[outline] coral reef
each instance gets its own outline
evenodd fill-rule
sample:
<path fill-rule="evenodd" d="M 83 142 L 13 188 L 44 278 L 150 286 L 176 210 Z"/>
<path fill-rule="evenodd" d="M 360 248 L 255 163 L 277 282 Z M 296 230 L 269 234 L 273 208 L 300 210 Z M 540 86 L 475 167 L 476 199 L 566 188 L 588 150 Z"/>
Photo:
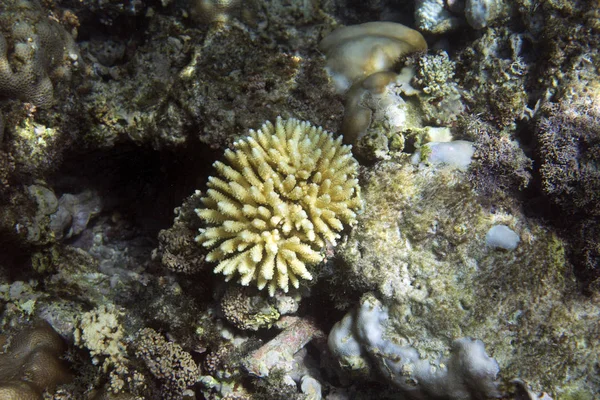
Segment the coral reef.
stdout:
<path fill-rule="evenodd" d="M 415 71 L 414 86 L 422 92 L 419 96 L 420 105 L 425 123 L 437 126 L 444 126 L 456 120 L 457 116 L 463 113 L 465 107 L 462 101 L 461 89 L 458 86 L 455 80 L 455 63 L 449 59 L 448 54 L 443 51 L 439 51 L 433 54 L 427 54 L 410 61 L 415 63 L 414 67 Z"/>
<path fill-rule="evenodd" d="M 33 245 L 43 245 L 56 242 L 64 237 L 69 238 L 82 232 L 88 224 L 91 218 L 99 212 L 99 199 L 91 192 L 83 193 L 78 195 L 64 194 L 59 200 L 45 182 L 40 182 L 28 186 L 21 191 L 12 193 L 11 202 L 20 206 L 20 212 L 16 214 L 13 209 L 7 208 L 1 215 L 0 229 L 3 229 Z"/>
<path fill-rule="evenodd" d="M 279 319 L 280 314 L 275 306 L 267 299 L 256 293 L 252 293 L 254 289 L 236 286 L 228 288 L 222 298 L 220 303 L 225 319 L 239 329 L 244 330 L 251 330 L 255 331 L 261 328 L 269 328 Z"/>
<path fill-rule="evenodd" d="M 345 92 L 346 99 L 344 117 L 341 128 L 345 143 L 352 144 L 360 143 L 361 139 L 367 135 L 368 129 L 372 126 L 388 131 L 387 136 L 393 135 L 400 129 L 405 128 L 410 114 L 409 108 L 398 92 L 410 95 L 415 94 L 408 81 L 412 78 L 411 71 L 402 71 L 398 75 L 394 70 L 400 60 L 410 53 L 421 52 L 427 50 L 427 43 L 420 33 L 401 24 L 386 22 L 373 22 L 339 28 L 327 36 L 320 42 L 319 47 L 328 56 L 326 69 L 336 90 L 341 93 Z"/>
<path fill-rule="evenodd" d="M 495 198 L 515 193 L 526 188 L 531 181 L 532 177 L 531 171 L 533 162 L 525 153 L 516 140 L 511 139 L 510 134 L 506 132 L 499 134 L 489 123 L 485 123 L 476 117 L 464 115 L 458 120 L 458 129 L 465 138 L 474 141 L 475 150 L 472 161 L 473 165 L 469 172 L 469 178 L 475 188 L 481 195 Z"/>
<path fill-rule="evenodd" d="M 249 0 L 8 0 L 0 1 L 0 341 L 0 398 L 84 400 L 237 399 L 386 399 L 411 398 L 594 399 L 599 390 L 600 243 L 598 153 L 600 14 L 594 1 L 468 0 Z M 52 326 L 56 343 L 42 349 L 28 340 L 40 320 Z M 50 369 L 56 373 L 47 386 L 37 379 Z"/>
<path fill-rule="evenodd" d="M 118 318 L 123 315 L 117 311 L 114 306 L 102 306 L 82 315 L 78 323 L 78 327 L 74 334 L 74 340 L 76 345 L 87 348 L 92 356 L 92 362 L 97 365 L 101 365 L 102 369 L 106 371 L 113 367 L 120 368 L 126 361 L 124 354 L 124 350 L 126 346 L 124 342 L 124 333 Z"/>
<path fill-rule="evenodd" d="M 349 147 L 341 144 L 341 137 L 334 140 L 332 134 L 295 119 L 283 120 L 279 117 L 274 125 L 268 122 L 258 131 L 250 131 L 249 136 L 234 143 L 234 150 L 225 151 L 226 163 L 218 161 L 213 165 L 221 177 L 209 177 L 207 196 L 202 199 L 205 207 L 197 210 L 198 216 L 209 224 L 196 239 L 204 247 L 213 249 L 206 257 L 206 261 L 219 261 L 214 273 L 223 273 L 228 281 L 240 273 L 240 283 L 245 286 L 254 281 L 259 289 L 267 287 L 272 297 L 278 287 L 287 293 L 290 281 L 294 288 L 299 288 L 299 279 L 312 280 L 312 275 L 306 267 L 320 262 L 323 258 L 321 252 L 328 243 L 335 245 L 345 225 L 351 225 L 361 204 L 357 175 L 357 163 L 353 158 Z"/>
<path fill-rule="evenodd" d="M 507 7 L 507 2 L 503 0 L 466 0 L 464 9 L 465 17 L 470 26 L 476 29 L 481 29 L 486 27 L 495 19 L 499 17 Z"/>
<path fill-rule="evenodd" d="M 458 62 L 461 68 L 468 68 L 459 80 L 462 87 L 471 88 L 468 92 L 464 92 L 464 99 L 472 114 L 483 115 L 497 127 L 501 129 L 515 130 L 517 121 L 531 117 L 533 111 L 529 106 L 529 95 L 526 85 L 529 78 L 528 74 L 530 66 L 526 61 L 525 51 L 528 39 L 526 36 L 512 32 L 503 27 L 486 30 L 484 34 L 469 47 L 463 50 L 459 57 Z"/>
<path fill-rule="evenodd" d="M 387 22 L 372 22 L 363 24 L 339 28 L 326 37 L 319 43 L 319 47 L 327 56 L 327 69 L 338 91 L 343 93 L 354 84 L 378 72 L 389 71 L 402 56 L 415 52 L 427 50 L 427 43 L 419 32 L 400 24 Z"/>
<path fill-rule="evenodd" d="M 403 87 L 404 74 L 397 75 L 393 72 L 382 71 L 373 74 L 354 85 L 346 94 L 346 98 L 344 118 L 342 122 L 341 131 L 344 137 L 344 143 L 351 144 L 358 144 L 368 133 L 370 128 L 374 125 L 379 128 L 382 124 L 389 136 L 406 126 L 407 120 L 411 119 L 409 106 L 397 92 L 396 88 Z"/>
<path fill-rule="evenodd" d="M 272 370 L 282 370 L 289 372 L 292 368 L 294 356 L 301 349 L 309 342 L 314 339 L 323 338 L 325 333 L 320 331 L 313 321 L 296 317 L 284 317 L 278 326 L 285 326 L 285 329 L 276 337 L 266 344 L 249 355 L 243 362 L 244 368 L 252 375 L 264 377 L 268 376 Z"/>
<path fill-rule="evenodd" d="M 543 108 L 542 113 L 537 125 L 538 154 L 541 164 L 539 169 L 542 180 L 542 187 L 546 195 L 555 203 L 561 206 L 564 211 L 571 213 L 580 212 L 596 216 L 600 215 L 600 136 L 600 87 L 592 87 L 587 89 L 590 94 L 584 98 L 566 99 L 556 104 L 549 104 Z"/>
<path fill-rule="evenodd" d="M 159 246 L 154 252 L 153 257 L 159 259 L 163 266 L 174 272 L 180 273 L 191 274 L 199 271 L 203 268 L 205 255 L 198 247 L 194 245 L 194 241 L 200 226 L 196 223 L 197 221 L 196 215 L 194 210 L 201 206 L 201 200 L 202 196 L 200 191 L 196 191 L 192 196 L 188 197 L 182 205 L 174 210 L 175 216 L 173 225 L 169 229 L 161 230 L 158 235 Z"/>
<path fill-rule="evenodd" d="M 434 54 L 422 54 L 427 45 L 423 37 L 415 31 L 398 28 L 414 46 L 408 48 L 393 61 L 378 59 L 378 53 L 385 43 L 379 43 L 377 35 L 366 29 L 360 30 L 361 26 L 344 28 L 355 30 L 343 36 L 344 31 L 326 38 L 322 41 L 330 50 L 327 54 L 329 72 L 338 90 L 345 89 L 346 83 L 353 83 L 345 95 L 346 99 L 344 117 L 340 130 L 344 137 L 344 142 L 355 145 L 357 155 L 364 159 L 380 160 L 399 156 L 402 151 L 418 148 L 425 142 L 450 141 L 453 137 L 449 129 L 466 110 L 462 97 L 463 90 L 455 78 L 456 62 L 450 60 L 447 51 L 438 51 Z M 363 53 L 353 52 L 354 40 L 362 52 L 367 52 L 368 56 L 358 57 Z M 380 30 L 391 30 L 395 25 L 382 24 Z M 372 60 L 373 66 L 361 64 L 364 60 Z M 331 50 L 340 47 L 341 55 Z M 405 65 L 401 70 L 398 65 Z"/>
<path fill-rule="evenodd" d="M 21 123 L 9 131 L 12 137 L 9 148 L 12 156 L 17 163 L 18 171 L 21 176 L 34 175 L 42 175 L 55 169 L 61 158 L 63 145 L 60 131 L 55 128 L 51 128 L 33 121 L 33 118 L 24 118 Z"/>
<path fill-rule="evenodd" d="M 535 149 L 534 156 L 537 163 L 540 179 L 537 183 L 550 206 L 561 211 L 552 213 L 552 218 L 572 244 L 571 258 L 576 267 L 576 271 L 586 291 L 600 283 L 599 255 L 600 241 L 594 233 L 600 229 L 598 200 L 599 186 L 598 152 L 600 143 L 599 138 L 600 127 L 599 100 L 600 89 L 597 83 L 599 53 L 594 53 L 578 54 L 571 60 L 573 67 L 565 72 L 556 72 L 561 78 L 563 83 L 553 98 L 540 107 L 533 129 L 535 136 Z"/>
<path fill-rule="evenodd" d="M 461 11 L 450 5 L 465 2 L 459 1 L 433 0 L 415 0 L 415 22 L 419 30 L 427 33 L 440 34 L 456 29 L 461 25 L 461 20 L 451 11 Z M 464 3 L 462 10 L 464 12 Z"/>
<path fill-rule="evenodd" d="M 86 191 L 76 195 L 68 193 L 63 194 L 58 201 L 56 212 L 51 215 L 50 227 L 58 239 L 67 238 L 67 239 L 80 234 L 87 226 L 91 218 L 99 214 L 102 209 L 99 196 L 95 193 L 91 191 Z"/>
<path fill-rule="evenodd" d="M 512 4 L 504 0 L 416 0 L 415 15 L 415 21 L 419 29 L 427 33 L 438 34 L 446 33 L 457 29 L 464 25 L 465 20 L 473 29 L 482 29 L 494 23 L 498 20 L 506 17 L 510 13 Z"/>
<path fill-rule="evenodd" d="M 104 66 L 95 56 L 91 64 L 95 74 L 87 83 L 90 88 L 84 102 L 79 123 L 90 128 L 83 132 L 86 144 L 94 147 L 111 147 L 120 142 L 131 140 L 140 144 L 148 144 L 157 149 L 182 147 L 199 141 L 211 148 L 228 147 L 237 133 L 257 126 L 266 120 L 273 120 L 278 116 L 307 118 L 331 130 L 341 118 L 341 103 L 331 90 L 324 89 L 327 79 L 321 60 L 312 56 L 318 32 L 297 30 L 286 34 L 287 25 L 277 18 L 278 13 L 290 19 L 287 6 L 280 10 L 271 9 L 263 16 L 269 23 L 262 26 L 260 31 L 252 31 L 233 22 L 223 27 L 202 23 L 190 28 L 172 16 L 158 14 L 149 21 L 147 37 L 134 54 L 125 56 L 132 59 L 125 65 Z M 307 27 L 324 19 L 318 16 L 306 18 Z M 299 37 L 303 38 L 300 43 L 284 44 Z M 281 47 L 280 51 L 271 51 L 276 46 Z"/>
<path fill-rule="evenodd" d="M 192 18 L 205 23 L 224 23 L 229 20 L 231 12 L 240 6 L 240 0 L 191 0 L 190 9 Z"/>

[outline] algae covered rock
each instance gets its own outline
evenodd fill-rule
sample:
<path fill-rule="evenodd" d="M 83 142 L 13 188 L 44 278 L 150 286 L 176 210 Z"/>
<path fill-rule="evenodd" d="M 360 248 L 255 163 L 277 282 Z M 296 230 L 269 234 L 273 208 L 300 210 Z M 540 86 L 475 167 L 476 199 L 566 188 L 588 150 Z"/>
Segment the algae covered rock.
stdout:
<path fill-rule="evenodd" d="M 499 372 L 498 363 L 487 354 L 483 342 L 466 337 L 454 340 L 449 348 L 431 358 L 423 357 L 419 352 L 418 346 L 406 338 L 394 336 L 394 329 L 389 329 L 389 309 L 371 293 L 367 293 L 361 299 L 357 308 L 351 311 L 333 327 L 328 339 L 329 348 L 340 360 L 342 364 L 354 369 L 374 368 L 402 391 L 415 398 L 430 397 L 438 398 L 463 399 L 483 397 L 487 398 L 499 396 L 497 376 Z"/>
<path fill-rule="evenodd" d="M 566 213 L 572 214 L 577 212 L 596 216 L 600 214 L 600 87 L 593 78 L 588 76 L 581 84 L 571 84 L 564 89 L 571 91 L 572 96 L 566 96 L 558 102 L 545 105 L 542 109 L 536 131 L 538 144 L 537 149 L 541 164 L 540 169 L 543 192 Z"/>
<path fill-rule="evenodd" d="M 594 370 L 600 351 L 596 341 L 598 305 L 580 295 L 565 256 L 565 244 L 538 221 L 524 215 L 513 200 L 492 200 L 494 208 L 484 207 L 461 171 L 447 167 L 415 167 L 407 161 L 397 162 L 380 162 L 363 177 L 363 194 L 366 206 L 341 255 L 346 268 L 339 271 L 345 283 L 359 291 L 376 291 L 387 311 L 386 333 L 399 345 L 414 348 L 421 360 L 439 360 L 449 355 L 455 340 L 466 338 L 481 340 L 487 354 L 497 362 L 503 379 L 520 378 L 528 382 L 534 390 L 558 393 L 567 390 L 590 394 L 590 388 L 598 387 L 599 382 Z M 519 244 L 513 251 L 486 247 L 486 234 L 494 225 L 505 225 L 521 238 Z M 361 369 L 360 357 L 351 367 Z"/>

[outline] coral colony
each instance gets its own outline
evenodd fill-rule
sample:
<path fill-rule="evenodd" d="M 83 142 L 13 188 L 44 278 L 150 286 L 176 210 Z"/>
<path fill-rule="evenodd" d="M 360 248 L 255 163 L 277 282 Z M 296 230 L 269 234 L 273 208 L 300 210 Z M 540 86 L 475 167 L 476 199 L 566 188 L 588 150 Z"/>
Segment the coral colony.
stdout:
<path fill-rule="evenodd" d="M 267 286 L 271 297 L 278 287 L 287 293 L 290 281 L 294 288 L 299 288 L 299 279 L 312 280 L 306 264 L 318 264 L 323 258 L 321 251 L 327 244 L 335 245 L 345 224 L 350 225 L 356 222 L 356 213 L 361 204 L 357 175 L 358 164 L 351 154 L 349 146 L 341 144 L 341 137 L 334 141 L 332 134 L 295 119 L 285 120 L 278 118 L 275 125 L 268 122 L 258 131 L 251 131 L 249 136 L 234 143 L 234 150 L 225 151 L 226 164 L 218 161 L 214 165 L 221 177 L 209 177 L 207 196 L 201 200 L 207 208 L 196 210 L 199 217 L 212 225 L 202 230 L 196 240 L 205 247 L 216 248 L 206 255 L 206 261 L 220 261 L 213 272 L 226 274 L 227 280 L 239 272 L 241 285 L 247 285 L 254 280 L 260 290 Z"/>

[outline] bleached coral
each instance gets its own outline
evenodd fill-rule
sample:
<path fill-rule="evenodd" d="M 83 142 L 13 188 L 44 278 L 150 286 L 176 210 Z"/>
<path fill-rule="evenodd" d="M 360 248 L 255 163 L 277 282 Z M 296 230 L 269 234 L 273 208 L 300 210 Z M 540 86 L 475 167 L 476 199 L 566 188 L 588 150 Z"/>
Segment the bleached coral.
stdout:
<path fill-rule="evenodd" d="M 74 338 L 75 344 L 88 349 L 92 358 L 92 362 L 97 365 L 101 364 L 104 371 L 108 370 L 112 366 L 126 363 L 126 346 L 124 342 L 124 332 L 119 320 L 121 314 L 113 305 L 103 305 L 95 309 L 85 313 L 80 318 L 77 329 L 74 332 Z"/>
<path fill-rule="evenodd" d="M 131 381 L 130 372 L 128 368 L 129 361 L 127 356 L 124 330 L 120 321 L 122 314 L 113 304 L 104 305 L 85 313 L 79 318 L 78 325 L 74 332 L 74 341 L 77 346 L 88 349 L 94 365 L 100 365 L 103 372 L 109 372 L 109 382 L 108 387 L 111 392 L 116 393 L 121 392 Z"/>
<path fill-rule="evenodd" d="M 260 290 L 267 286 L 271 297 L 277 288 L 288 291 L 289 282 L 298 289 L 300 279 L 311 280 L 312 276 L 307 267 L 323 260 L 322 250 L 328 242 L 334 246 L 345 226 L 355 223 L 356 211 L 361 207 L 360 192 L 357 179 L 358 163 L 352 156 L 350 146 L 342 145 L 340 136 L 335 140 L 332 134 L 304 122 L 293 119 L 284 120 L 278 117 L 275 125 L 267 121 L 259 131 L 251 130 L 248 136 L 234 143 L 234 148 L 225 151 L 226 162 L 216 161 L 214 165 L 220 177 L 209 177 L 207 196 L 202 199 L 206 208 L 196 210 L 199 217 L 208 223 L 208 227 L 201 230 L 196 240 L 205 247 L 213 250 L 206 256 L 206 260 L 220 262 L 213 272 L 225 274 L 227 281 L 239 273 L 242 286 L 254 281 Z"/>

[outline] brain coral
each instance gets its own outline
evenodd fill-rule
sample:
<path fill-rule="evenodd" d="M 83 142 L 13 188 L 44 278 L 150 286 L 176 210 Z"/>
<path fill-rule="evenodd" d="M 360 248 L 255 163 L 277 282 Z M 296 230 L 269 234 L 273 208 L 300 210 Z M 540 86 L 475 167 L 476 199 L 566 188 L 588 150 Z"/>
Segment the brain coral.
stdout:
<path fill-rule="evenodd" d="M 271 297 L 279 287 L 287 293 L 289 281 L 298 289 L 300 279 L 312 280 L 306 265 L 319 263 L 323 258 L 322 251 L 328 241 L 334 246 L 345 224 L 351 225 L 355 222 L 356 212 L 361 207 L 360 192 L 357 178 L 358 164 L 351 154 L 350 146 L 342 145 L 340 136 L 335 140 L 331 133 L 295 119 L 282 120 L 278 118 L 275 125 L 267 121 L 259 131 L 251 130 L 248 136 L 234 143 L 234 149 L 225 150 L 225 162 L 218 161 L 213 164 L 220 177 L 209 177 L 207 196 L 201 199 L 206 208 L 196 210 L 198 216 L 209 224 L 195 239 L 205 247 L 211 249 L 205 260 L 219 262 L 214 272 L 224 274 L 228 281 L 239 273 L 241 284 L 245 286 L 254 280 L 261 291 L 267 285 Z"/>
<path fill-rule="evenodd" d="M 9 341 L 6 335 L 0 335 L 0 400 L 35 400 L 42 399 L 42 392 L 52 393 L 57 385 L 69 382 L 72 377 L 60 358 L 61 354 L 65 351 L 65 345 L 59 334 L 48 324 L 44 322 L 40 322 L 13 334 Z M 3 350 L 6 340 L 11 343 Z"/>
<path fill-rule="evenodd" d="M 55 86 L 59 81 L 68 81 L 73 73 L 80 65 L 78 48 L 71 34 L 59 23 L 54 19 L 46 17 L 47 13 L 38 0 L 2 0 L 0 4 L 0 98 L 18 99 L 32 103 L 39 107 L 48 107 L 52 105 Z"/>

